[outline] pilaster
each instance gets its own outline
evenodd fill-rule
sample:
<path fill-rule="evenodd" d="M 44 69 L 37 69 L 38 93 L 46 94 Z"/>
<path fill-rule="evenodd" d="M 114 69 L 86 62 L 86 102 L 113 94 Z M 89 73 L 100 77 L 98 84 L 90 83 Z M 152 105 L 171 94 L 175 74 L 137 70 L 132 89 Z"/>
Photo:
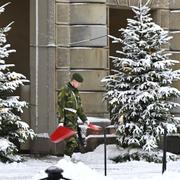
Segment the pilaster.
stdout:
<path fill-rule="evenodd" d="M 30 82 L 30 106 L 31 122 L 31 126 L 35 131 L 38 135 L 38 137 L 32 142 L 30 147 L 32 152 L 39 152 L 42 150 L 39 148 L 45 149 L 46 153 L 50 153 L 48 150 L 45 138 L 41 138 L 43 146 L 40 147 L 38 146 L 39 142 L 39 134 L 50 134 L 55 129 L 56 125 L 56 119 L 55 100 L 56 96 L 55 87 L 55 29 L 55 0 L 30 0 L 30 20 L 31 24 L 30 29 L 30 75 L 31 73 Z M 53 149 L 51 153 L 55 152 L 55 145 L 49 142 L 49 146 Z"/>

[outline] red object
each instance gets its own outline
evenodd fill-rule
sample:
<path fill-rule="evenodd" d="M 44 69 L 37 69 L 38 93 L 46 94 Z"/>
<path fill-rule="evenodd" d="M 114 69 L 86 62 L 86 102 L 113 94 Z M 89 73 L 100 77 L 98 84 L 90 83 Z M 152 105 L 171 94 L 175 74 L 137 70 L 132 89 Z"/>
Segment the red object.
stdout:
<path fill-rule="evenodd" d="M 92 129 L 93 130 L 98 131 L 102 130 L 102 127 L 95 125 L 90 123 L 88 126 L 88 128 Z"/>
<path fill-rule="evenodd" d="M 71 136 L 75 135 L 76 133 L 76 132 L 69 128 L 61 126 L 59 126 L 50 136 L 50 138 L 52 142 L 57 143 L 64 140 L 65 139 L 70 137 Z"/>

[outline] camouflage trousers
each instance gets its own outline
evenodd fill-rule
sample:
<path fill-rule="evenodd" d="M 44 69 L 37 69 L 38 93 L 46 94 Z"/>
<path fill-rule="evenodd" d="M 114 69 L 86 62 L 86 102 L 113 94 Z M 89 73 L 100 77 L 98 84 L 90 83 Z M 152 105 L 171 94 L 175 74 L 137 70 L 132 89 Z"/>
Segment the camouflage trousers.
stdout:
<path fill-rule="evenodd" d="M 65 149 L 64 150 L 64 154 L 65 154 L 71 157 L 74 152 L 78 152 L 85 153 L 86 151 L 85 145 L 83 141 L 84 140 L 79 139 L 81 138 L 74 136 L 72 137 L 67 140 L 66 141 Z"/>
<path fill-rule="evenodd" d="M 71 157 L 73 153 L 78 146 L 78 141 L 76 136 L 74 136 L 70 137 L 67 141 L 66 139 L 66 145 L 64 150 L 64 154 L 65 154 Z"/>
<path fill-rule="evenodd" d="M 71 116 L 66 114 L 65 123 L 65 127 L 71 128 L 72 129 L 77 132 L 78 136 L 78 138 L 76 135 L 71 137 L 70 138 L 66 140 L 66 146 L 65 144 L 64 154 L 69 155 L 67 156 L 72 156 L 72 155 L 75 150 L 79 150 L 79 151 L 83 152 L 85 151 L 81 141 L 80 139 L 80 135 L 79 128 L 77 124 L 77 116 Z"/>

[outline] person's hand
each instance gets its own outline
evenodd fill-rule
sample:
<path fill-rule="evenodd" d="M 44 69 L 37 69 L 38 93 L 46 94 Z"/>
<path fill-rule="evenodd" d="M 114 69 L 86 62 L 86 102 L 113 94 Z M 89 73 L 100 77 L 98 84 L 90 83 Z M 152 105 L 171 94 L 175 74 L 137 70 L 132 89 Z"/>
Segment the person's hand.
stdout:
<path fill-rule="evenodd" d="M 88 121 L 87 119 L 84 124 L 88 126 L 90 123 L 89 119 Z"/>
<path fill-rule="evenodd" d="M 59 123 L 58 126 L 59 127 L 60 126 L 64 126 L 64 124 L 63 123 Z"/>

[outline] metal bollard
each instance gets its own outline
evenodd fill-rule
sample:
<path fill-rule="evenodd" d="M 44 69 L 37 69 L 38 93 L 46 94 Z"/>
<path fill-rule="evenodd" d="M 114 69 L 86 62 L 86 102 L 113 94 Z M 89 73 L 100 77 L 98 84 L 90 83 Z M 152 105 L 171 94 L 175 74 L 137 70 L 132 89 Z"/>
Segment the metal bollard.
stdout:
<path fill-rule="evenodd" d="M 104 132 L 104 175 L 107 176 L 107 146 L 106 148 L 107 143 L 106 132 L 106 127 L 103 128 Z"/>
<path fill-rule="evenodd" d="M 66 180 L 70 180 L 70 179 L 63 177 L 62 172 L 63 174 L 63 169 L 59 168 L 55 166 L 52 166 L 45 170 L 45 171 L 48 175 L 48 177 L 40 180 L 59 180 L 63 179 Z"/>
<path fill-rule="evenodd" d="M 166 158 L 167 146 L 167 130 L 164 126 L 164 134 L 163 147 L 163 155 L 162 162 L 163 160 L 162 165 L 162 175 L 166 170 L 166 166 L 167 162 Z"/>

